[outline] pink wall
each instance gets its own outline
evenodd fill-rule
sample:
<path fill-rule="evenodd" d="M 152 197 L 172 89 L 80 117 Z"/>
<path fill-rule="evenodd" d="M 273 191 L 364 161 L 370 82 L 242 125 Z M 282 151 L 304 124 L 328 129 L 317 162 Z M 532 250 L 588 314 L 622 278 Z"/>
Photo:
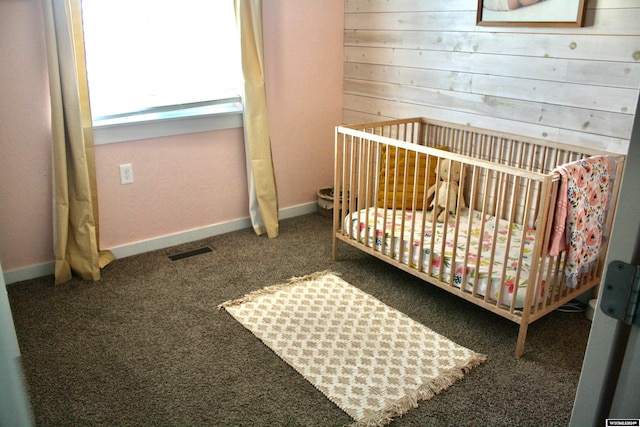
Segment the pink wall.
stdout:
<path fill-rule="evenodd" d="M 247 186 L 242 129 L 227 130 L 96 146 L 96 168 L 99 192 L 101 244 L 104 248 L 111 248 L 191 229 L 201 228 L 215 223 L 246 217 L 248 209 Z M 134 184 L 120 185 L 119 164 L 132 163 Z"/>
<path fill-rule="evenodd" d="M 50 131 L 47 66 L 42 27 L 41 1 L 35 0 L 23 1 L 0 1 L 0 258 L 4 270 L 48 262 L 53 259 L 52 248 L 51 168 Z"/>
<path fill-rule="evenodd" d="M 96 146 L 102 247 L 109 248 L 178 233 L 248 216 L 244 155 L 241 129 L 229 130 Z M 268 107 L 272 134 L 272 146 L 280 209 L 315 201 L 317 189 L 332 185 L 333 127 L 341 121 L 342 97 L 342 44 L 344 9 L 343 0 L 313 1 L 263 0 Z M 5 272 L 52 261 L 52 237 L 50 143 L 47 77 L 40 0 L 23 0 L 18 2 L 0 2 L 0 255 Z M 121 186 L 118 166 L 123 163 L 133 163 L 135 183 Z"/>
<path fill-rule="evenodd" d="M 333 155 L 334 127 L 342 122 L 342 114 L 336 108 L 342 109 L 344 1 L 340 0 L 321 1 L 313 0 L 294 1 L 286 0 L 265 0 L 263 5 L 265 55 L 268 105 L 272 139 L 272 146 L 279 197 L 280 207 L 295 205 L 317 199 L 316 192 L 319 188 L 331 186 L 333 181 Z"/>

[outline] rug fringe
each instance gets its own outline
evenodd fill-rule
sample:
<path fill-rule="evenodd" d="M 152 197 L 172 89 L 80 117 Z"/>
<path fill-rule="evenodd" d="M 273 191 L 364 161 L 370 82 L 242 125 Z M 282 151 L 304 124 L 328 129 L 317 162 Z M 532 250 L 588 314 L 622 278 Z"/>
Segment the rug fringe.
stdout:
<path fill-rule="evenodd" d="M 475 352 L 473 356 L 464 366 L 453 368 L 449 371 L 443 373 L 441 377 L 422 385 L 413 393 L 406 396 L 392 405 L 387 410 L 377 413 L 370 413 L 359 421 L 352 423 L 350 427 L 381 427 L 390 423 L 394 418 L 402 416 L 410 410 L 418 407 L 420 401 L 428 400 L 451 386 L 460 380 L 472 369 L 480 365 L 486 361 L 486 356 Z"/>
<path fill-rule="evenodd" d="M 289 279 L 286 283 L 278 284 L 256 290 L 237 299 L 225 301 L 217 306 L 219 310 L 224 308 L 238 305 L 243 303 L 253 301 L 257 296 L 272 294 L 282 289 L 284 289 L 296 284 L 309 281 L 316 280 L 321 277 L 327 275 L 333 275 L 338 276 L 338 274 L 328 270 L 320 271 L 303 276 L 295 276 Z"/>
<path fill-rule="evenodd" d="M 323 276 L 330 275 L 339 276 L 339 274 L 328 270 L 323 270 L 325 271 L 320 271 L 303 276 L 295 276 L 289 279 L 288 284 L 292 284 L 314 280 L 315 280 Z"/>

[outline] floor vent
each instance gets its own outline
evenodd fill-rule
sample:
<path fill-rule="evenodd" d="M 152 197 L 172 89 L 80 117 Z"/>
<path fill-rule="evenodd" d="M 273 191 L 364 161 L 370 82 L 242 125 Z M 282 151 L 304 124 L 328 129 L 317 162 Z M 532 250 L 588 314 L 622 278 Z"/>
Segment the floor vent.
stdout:
<path fill-rule="evenodd" d="M 172 255 L 168 256 L 170 260 L 175 261 L 194 256 L 206 253 L 212 252 L 213 250 L 211 247 L 207 246 L 204 247 L 179 253 Z"/>

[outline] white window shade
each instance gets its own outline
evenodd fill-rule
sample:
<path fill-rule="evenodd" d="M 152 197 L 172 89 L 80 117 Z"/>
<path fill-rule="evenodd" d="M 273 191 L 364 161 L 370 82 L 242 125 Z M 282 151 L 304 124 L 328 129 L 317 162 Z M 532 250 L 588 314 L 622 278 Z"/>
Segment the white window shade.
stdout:
<path fill-rule="evenodd" d="M 237 111 L 242 82 L 239 45 L 237 38 L 232 0 L 82 0 L 85 46 L 91 108 L 94 125 L 153 120 L 164 117 L 174 118 L 221 111 L 221 104 L 230 103 Z"/>

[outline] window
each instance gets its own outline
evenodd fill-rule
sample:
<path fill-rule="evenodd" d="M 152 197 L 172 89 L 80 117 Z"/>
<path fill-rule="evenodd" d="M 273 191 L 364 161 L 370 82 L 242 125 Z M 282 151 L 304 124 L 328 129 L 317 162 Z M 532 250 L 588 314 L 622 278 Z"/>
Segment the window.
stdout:
<path fill-rule="evenodd" d="M 92 113 L 97 143 L 113 142 L 205 130 L 209 128 L 241 126 L 241 108 L 239 95 L 242 85 L 239 45 L 237 41 L 233 0 L 82 0 L 87 72 Z M 187 125 L 187 129 L 181 130 L 180 121 Z"/>

